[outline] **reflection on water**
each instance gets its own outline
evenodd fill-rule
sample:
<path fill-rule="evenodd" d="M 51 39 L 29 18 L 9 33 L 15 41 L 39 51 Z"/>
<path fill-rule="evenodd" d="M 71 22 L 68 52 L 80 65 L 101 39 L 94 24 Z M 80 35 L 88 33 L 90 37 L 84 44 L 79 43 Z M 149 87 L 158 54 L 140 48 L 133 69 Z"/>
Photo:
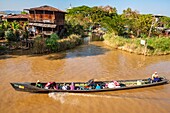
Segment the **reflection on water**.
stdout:
<path fill-rule="evenodd" d="M 101 46 L 90 44 L 88 46 L 86 45 L 79 47 L 79 49 L 78 50 L 74 49 L 75 50 L 69 50 L 69 52 L 67 54 L 66 58 L 71 58 L 84 57 L 88 57 L 93 56 L 102 55 L 111 50 L 108 50 L 110 49 L 104 48 Z"/>
<path fill-rule="evenodd" d="M 26 113 L 24 112 L 33 113 L 40 113 L 44 112 L 53 113 L 67 113 L 65 112 L 74 113 L 87 113 L 91 112 L 96 113 L 103 112 L 107 113 L 111 112 L 118 113 L 143 113 L 144 110 L 147 113 L 159 113 L 161 112 L 166 113 L 170 113 L 169 103 L 170 105 L 170 84 L 159 86 L 154 87 L 121 91 L 109 92 L 95 93 L 83 94 L 61 93 L 37 94 L 18 92 L 13 89 L 12 88 L 9 83 L 12 82 L 33 82 L 38 80 L 46 82 L 51 81 L 86 81 L 92 78 L 96 80 L 112 80 L 125 79 L 148 78 L 155 71 L 159 72 L 160 75 L 164 75 L 170 80 L 170 56 L 145 56 L 132 54 L 113 49 L 105 45 L 101 42 L 90 42 L 90 43 L 65 52 L 49 54 L 50 55 L 31 55 L 25 54 L 6 55 L 0 56 L 0 91 L 0 111 L 3 113 Z"/>

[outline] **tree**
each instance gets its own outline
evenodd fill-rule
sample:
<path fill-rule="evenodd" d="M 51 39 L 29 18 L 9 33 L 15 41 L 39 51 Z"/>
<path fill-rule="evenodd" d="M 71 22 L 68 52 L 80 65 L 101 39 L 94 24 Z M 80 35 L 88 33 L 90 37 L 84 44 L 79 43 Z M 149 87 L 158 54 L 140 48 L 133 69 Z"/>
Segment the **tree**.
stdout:
<path fill-rule="evenodd" d="M 142 35 L 143 34 L 148 34 L 148 30 L 149 31 L 151 26 L 153 22 L 153 18 L 152 15 L 143 15 L 139 14 L 139 12 L 135 10 L 134 12 L 131 8 L 127 8 L 129 9 L 123 11 L 122 17 L 125 18 L 126 25 L 128 29 L 128 33 L 130 34 L 132 32 L 135 37 L 138 37 Z"/>
<path fill-rule="evenodd" d="M 112 32 L 111 33 L 113 32 L 118 35 L 123 35 L 125 30 L 124 25 L 125 27 L 124 19 L 120 16 L 122 15 L 117 15 L 119 14 L 112 16 L 111 18 L 109 17 L 105 17 L 102 21 L 102 26 L 106 28 L 108 32 Z"/>
<path fill-rule="evenodd" d="M 103 7 L 102 6 L 98 7 L 91 7 L 91 8 L 87 6 L 81 6 L 79 7 L 75 7 L 71 9 L 68 9 L 67 11 L 68 13 L 66 17 L 66 21 L 67 29 L 69 33 L 71 32 L 75 34 L 83 35 L 84 31 L 90 28 L 90 26 L 94 26 L 96 24 L 101 24 L 104 18 L 109 17 L 111 18 L 112 16 L 117 15 L 117 11 L 115 7 L 113 9 L 111 6 L 107 6 Z"/>
<path fill-rule="evenodd" d="M 9 27 L 10 29 L 10 23 L 7 21 L 3 21 L 1 25 L 1 30 L 2 28 L 5 32 Z"/>
<path fill-rule="evenodd" d="M 85 19 L 88 19 L 85 17 L 89 15 L 87 15 L 87 10 L 90 8 L 87 6 L 81 6 L 79 7 L 75 7 L 71 9 L 67 9 L 67 13 L 68 13 L 66 16 L 66 23 L 65 25 L 67 26 L 65 26 L 67 30 L 66 36 L 67 34 L 67 36 L 71 34 L 77 34 L 82 35 L 84 34 L 80 31 L 84 31 L 82 30 L 87 28 L 86 23 L 89 21 Z"/>
<path fill-rule="evenodd" d="M 166 27 L 166 28 L 170 28 L 170 17 L 165 17 L 167 16 L 163 17 L 160 19 L 160 23 Z"/>
<path fill-rule="evenodd" d="M 25 11 L 21 11 L 21 14 L 29 14 Z"/>

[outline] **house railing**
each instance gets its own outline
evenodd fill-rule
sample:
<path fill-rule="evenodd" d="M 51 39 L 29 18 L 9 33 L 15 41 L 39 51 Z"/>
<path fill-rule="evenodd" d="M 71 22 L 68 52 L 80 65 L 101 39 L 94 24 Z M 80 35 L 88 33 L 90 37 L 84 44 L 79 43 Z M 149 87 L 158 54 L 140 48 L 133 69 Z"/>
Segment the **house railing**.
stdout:
<path fill-rule="evenodd" d="M 36 22 L 47 23 L 55 23 L 55 20 L 45 19 L 31 19 L 28 21 L 32 22 Z"/>

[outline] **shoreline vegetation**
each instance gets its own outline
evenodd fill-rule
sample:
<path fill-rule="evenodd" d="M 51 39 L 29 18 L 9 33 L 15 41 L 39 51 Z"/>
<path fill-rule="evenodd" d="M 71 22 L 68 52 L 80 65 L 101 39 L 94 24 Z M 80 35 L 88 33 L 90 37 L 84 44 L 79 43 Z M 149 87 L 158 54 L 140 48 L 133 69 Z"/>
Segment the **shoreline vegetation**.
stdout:
<path fill-rule="evenodd" d="M 63 51 L 69 49 L 71 49 L 82 44 L 83 42 L 83 41 L 80 35 L 77 35 L 73 34 L 64 39 L 59 39 L 59 37 L 55 34 L 53 34 L 49 37 L 51 38 L 44 39 L 44 38 L 40 36 L 36 36 L 38 37 L 34 40 L 35 42 L 34 41 L 33 53 L 36 54 L 51 53 Z"/>
<path fill-rule="evenodd" d="M 148 56 L 153 55 L 166 55 L 170 54 L 170 39 L 167 37 L 160 37 L 144 38 L 146 39 L 143 39 L 147 41 L 147 45 L 145 46 L 144 46 L 140 44 L 141 38 L 133 38 L 135 39 L 126 38 L 119 36 L 117 36 L 113 34 L 105 34 L 104 37 L 104 43 L 116 49 L 117 49 L 130 52 L 131 53 L 135 53 L 139 55 L 144 55 Z"/>
<path fill-rule="evenodd" d="M 70 49 L 75 48 L 77 46 L 81 45 L 83 42 L 83 40 L 80 35 L 77 35 L 73 34 L 67 37 L 68 38 L 60 39 L 55 33 L 53 34 L 48 38 L 45 38 L 40 35 L 37 35 L 30 47 L 26 47 L 26 45 L 25 43 L 23 47 L 23 44 L 20 42 L 7 42 L 7 46 L 0 46 L 0 55 L 2 55 L 11 53 L 15 52 L 14 53 L 18 51 L 19 50 L 24 51 L 28 51 L 30 52 L 26 54 L 47 54 L 52 53 L 59 52 Z"/>

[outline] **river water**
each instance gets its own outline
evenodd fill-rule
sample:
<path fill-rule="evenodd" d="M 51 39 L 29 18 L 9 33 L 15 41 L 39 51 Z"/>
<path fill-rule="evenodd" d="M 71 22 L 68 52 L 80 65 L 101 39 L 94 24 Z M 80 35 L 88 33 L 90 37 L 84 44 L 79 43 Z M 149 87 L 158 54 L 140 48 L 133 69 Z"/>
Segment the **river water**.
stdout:
<path fill-rule="evenodd" d="M 96 113 L 170 113 L 170 84 L 165 84 L 165 85 L 146 88 L 120 91 L 109 92 L 93 93 L 83 94 L 61 93 L 38 94 L 28 93 L 16 91 L 10 86 L 9 82 L 35 82 L 38 80 L 45 82 L 52 81 L 87 81 L 92 78 L 95 78 L 95 80 L 111 80 L 126 79 L 149 78 L 154 71 L 157 71 L 159 75 L 163 75 L 170 80 L 170 56 L 153 56 L 151 57 L 133 54 L 113 49 L 107 46 L 102 42 L 91 42 L 90 44 L 79 46 L 74 49 L 59 53 L 55 54 L 45 55 L 27 55 L 23 53 L 16 55 L 10 55 L 0 56 L 0 113 L 91 113 L 89 112 Z"/>

